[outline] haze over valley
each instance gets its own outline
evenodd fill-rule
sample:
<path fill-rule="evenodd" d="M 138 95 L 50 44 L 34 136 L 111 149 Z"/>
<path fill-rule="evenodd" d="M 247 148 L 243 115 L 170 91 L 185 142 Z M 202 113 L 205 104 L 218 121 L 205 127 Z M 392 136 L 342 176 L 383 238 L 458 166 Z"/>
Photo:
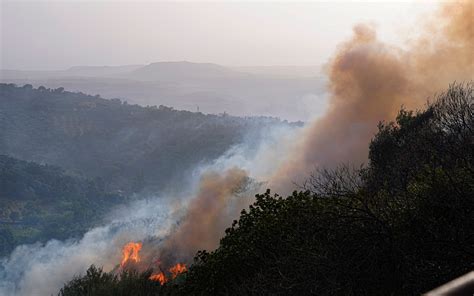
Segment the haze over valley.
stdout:
<path fill-rule="evenodd" d="M 43 86 L 50 88 L 63 87 L 70 91 L 82 92 L 93 95 L 98 94 L 105 98 L 120 98 L 131 104 L 148 105 L 166 105 L 180 110 L 197 111 L 213 114 L 226 113 L 238 116 L 252 116 L 257 115 L 277 117 L 292 121 L 306 121 L 323 113 L 326 101 L 324 94 L 324 78 L 321 67 L 316 66 L 258 67 L 227 67 L 209 63 L 184 62 L 158 62 L 147 65 L 78 67 L 74 67 L 61 71 L 27 71 L 1 70 L 0 81 L 7 83 L 30 84 L 36 87 Z"/>

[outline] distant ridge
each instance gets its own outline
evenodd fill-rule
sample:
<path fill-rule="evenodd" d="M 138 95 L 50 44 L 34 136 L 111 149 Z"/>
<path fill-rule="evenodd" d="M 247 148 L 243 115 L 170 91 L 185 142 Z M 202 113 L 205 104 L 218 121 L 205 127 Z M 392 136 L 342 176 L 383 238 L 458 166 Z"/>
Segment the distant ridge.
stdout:
<path fill-rule="evenodd" d="M 126 78 L 151 81 L 155 80 L 164 81 L 170 81 L 194 79 L 203 79 L 214 78 L 218 79 L 227 78 L 237 78 L 251 76 L 248 74 L 244 73 L 219 65 L 211 63 L 196 63 L 185 61 L 178 61 L 174 62 L 157 62 L 137 69 L 129 73 Z"/>
<path fill-rule="evenodd" d="M 20 70 L 0 69 L 0 79 L 18 79 L 25 78 L 40 79 L 72 77 L 96 77 L 98 78 L 111 77 L 111 78 L 131 72 L 145 65 L 124 65 L 122 66 L 74 66 L 64 70 L 51 70 L 47 71 L 37 70 Z"/>
<path fill-rule="evenodd" d="M 0 70 L 0 83 L 30 84 L 36 87 L 43 86 L 50 88 L 63 88 L 73 91 L 94 94 L 100 94 L 105 98 L 125 98 L 129 103 L 143 105 L 165 105 L 184 110 L 194 111 L 198 109 L 205 113 L 219 114 L 225 112 L 234 115 L 257 115 L 274 116 L 294 121 L 301 120 L 305 121 L 322 113 L 325 107 L 324 87 L 325 77 L 318 66 L 267 66 L 241 67 L 225 66 L 212 63 L 198 63 L 186 61 L 162 61 L 144 65 L 100 66 L 77 66 L 57 71 L 32 71 Z"/>
<path fill-rule="evenodd" d="M 0 78 L 7 79 L 36 78 L 86 77 L 115 78 L 125 78 L 134 80 L 149 81 L 165 81 L 186 79 L 213 78 L 247 78 L 255 76 L 279 78 L 308 78 L 320 76 L 322 67 L 317 65 L 303 66 L 282 66 L 278 65 L 272 66 L 224 66 L 213 63 L 200 63 L 185 61 L 167 61 L 165 62 L 155 62 L 147 65 L 139 64 L 111 66 L 73 66 L 64 70 L 28 70 L 0 69 Z"/>

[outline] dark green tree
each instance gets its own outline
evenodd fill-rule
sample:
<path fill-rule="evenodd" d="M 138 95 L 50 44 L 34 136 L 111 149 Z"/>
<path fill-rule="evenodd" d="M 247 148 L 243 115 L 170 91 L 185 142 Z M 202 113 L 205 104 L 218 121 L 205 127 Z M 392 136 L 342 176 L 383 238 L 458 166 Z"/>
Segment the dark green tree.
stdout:
<path fill-rule="evenodd" d="M 334 170 L 320 170 L 308 179 L 307 190 L 285 198 L 267 193 L 256 196 L 256 202 L 228 229 L 217 250 L 211 252 L 201 251 L 186 276 L 185 282 L 174 291 L 179 294 L 188 295 L 417 295 L 474 269 L 474 188 L 473 159 L 474 147 L 473 84 L 452 86 L 424 111 L 416 113 L 401 110 L 395 123 L 380 123 L 378 133 L 371 143 L 367 168 L 358 169 L 344 167 Z"/>

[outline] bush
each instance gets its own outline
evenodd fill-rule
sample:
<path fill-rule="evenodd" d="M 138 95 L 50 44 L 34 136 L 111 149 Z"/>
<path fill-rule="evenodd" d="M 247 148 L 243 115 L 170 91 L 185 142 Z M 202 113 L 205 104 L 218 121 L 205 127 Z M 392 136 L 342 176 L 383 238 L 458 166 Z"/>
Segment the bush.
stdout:
<path fill-rule="evenodd" d="M 125 295 L 148 296 L 157 295 L 161 289 L 161 285 L 157 282 L 151 281 L 149 279 L 152 271 L 148 271 L 141 273 L 134 271 L 124 271 L 119 275 L 103 272 L 102 268 L 91 266 L 83 277 L 75 278 L 61 289 L 58 295 L 61 296 L 81 296 L 85 295 L 108 296 L 120 296 Z"/>

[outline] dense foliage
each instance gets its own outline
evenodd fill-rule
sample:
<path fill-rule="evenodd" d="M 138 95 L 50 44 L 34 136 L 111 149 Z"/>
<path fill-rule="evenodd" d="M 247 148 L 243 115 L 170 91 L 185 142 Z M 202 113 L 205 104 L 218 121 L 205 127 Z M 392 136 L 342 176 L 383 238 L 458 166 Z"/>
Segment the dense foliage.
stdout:
<path fill-rule="evenodd" d="M 184 111 L 179 111 L 163 106 L 142 107 L 137 105 L 130 105 L 118 99 L 107 100 L 99 97 L 65 91 L 63 88 L 49 89 L 42 87 L 36 89 L 29 85 L 18 87 L 12 84 L 0 84 L 0 153 L 20 159 L 59 166 L 77 174 L 82 174 L 90 178 L 101 178 L 108 190 L 120 190 L 126 192 L 137 192 L 147 188 L 154 192 L 181 182 L 187 171 L 196 167 L 199 163 L 215 159 L 235 144 L 258 139 L 261 132 L 268 126 L 283 125 L 290 125 L 273 118 L 263 117 L 252 117 L 244 118 L 225 115 L 209 115 Z"/>
<path fill-rule="evenodd" d="M 186 280 L 174 293 L 185 295 L 412 295 L 421 293 L 474 269 L 474 86 L 470 84 L 453 86 L 425 111 L 416 114 L 402 110 L 394 123 L 380 124 L 378 133 L 370 144 L 369 166 L 355 171 L 346 167 L 331 171 L 322 171 L 310 177 L 307 192 L 297 192 L 285 199 L 268 192 L 257 196 L 257 200 L 226 233 L 218 249 L 210 253 L 203 251 L 198 254 L 195 263 L 187 274 Z"/>
<path fill-rule="evenodd" d="M 379 124 L 379 131 L 370 144 L 369 163 L 366 168 L 354 169 L 344 166 L 334 170 L 322 170 L 311 176 L 306 185 L 306 191 L 296 192 L 285 198 L 267 192 L 256 196 L 256 202 L 228 229 L 218 248 L 213 252 L 199 251 L 189 271 L 177 281 L 165 285 L 164 289 L 156 288 L 156 294 L 190 295 L 417 295 L 472 270 L 474 266 L 474 86 L 469 84 L 452 86 L 424 111 L 417 113 L 401 110 L 395 122 Z M 85 295 L 74 292 L 92 283 L 76 280 L 65 287 L 63 295 Z"/>
<path fill-rule="evenodd" d="M 0 256 L 7 255 L 17 244 L 31 243 L 53 239 L 65 239 L 81 235 L 87 229 L 115 204 L 122 202 L 124 198 L 120 195 L 107 193 L 100 181 L 81 178 L 68 175 L 60 168 L 48 165 L 40 165 L 35 163 L 18 160 L 7 156 L 0 155 Z"/>
<path fill-rule="evenodd" d="M 149 296 L 156 295 L 162 288 L 159 282 L 149 280 L 151 273 L 151 271 L 140 273 L 133 271 L 123 271 L 119 276 L 109 273 L 103 272 L 103 270 L 94 266 L 91 266 L 83 277 L 78 277 L 74 279 L 61 289 L 58 296 L 78 296 L 89 295 L 112 296 L 123 296 L 127 295 L 142 296 Z"/>

